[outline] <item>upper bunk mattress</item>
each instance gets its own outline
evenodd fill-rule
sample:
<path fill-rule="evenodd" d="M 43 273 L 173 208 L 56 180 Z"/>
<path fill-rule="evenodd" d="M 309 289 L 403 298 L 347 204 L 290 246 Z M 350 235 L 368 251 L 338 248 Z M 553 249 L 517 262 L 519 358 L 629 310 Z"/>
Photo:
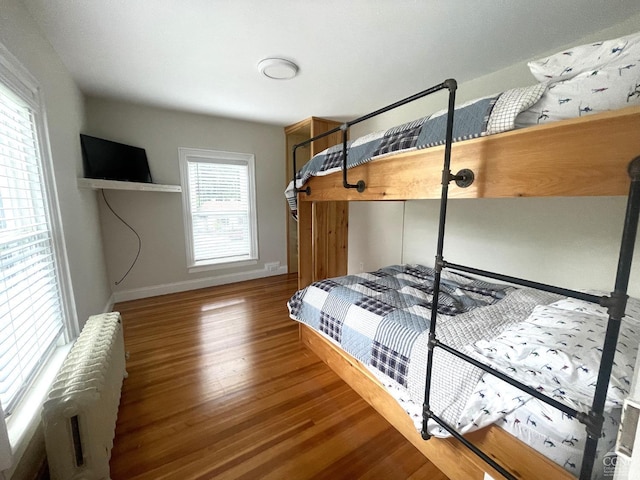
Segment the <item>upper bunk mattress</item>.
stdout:
<path fill-rule="evenodd" d="M 452 141 L 456 142 L 502 132 L 514 129 L 516 119 L 520 113 L 528 109 L 540 99 L 545 90 L 545 85 L 539 84 L 533 86 L 508 90 L 499 94 L 474 100 L 455 109 Z M 347 169 L 351 168 L 376 159 L 400 152 L 422 149 L 444 144 L 446 135 L 447 109 L 435 113 L 390 129 L 369 134 L 347 143 Z M 311 177 L 327 175 L 341 170 L 343 163 L 343 145 L 339 144 L 322 151 L 305 164 L 296 175 L 296 187 L 301 188 Z M 292 180 L 287 187 L 285 195 L 293 215 L 297 215 L 297 201 Z"/>

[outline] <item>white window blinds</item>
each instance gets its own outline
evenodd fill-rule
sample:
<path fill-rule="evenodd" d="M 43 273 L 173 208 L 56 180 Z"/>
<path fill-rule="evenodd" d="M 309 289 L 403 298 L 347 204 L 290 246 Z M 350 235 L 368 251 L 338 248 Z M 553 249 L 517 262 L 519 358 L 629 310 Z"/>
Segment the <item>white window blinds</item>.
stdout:
<path fill-rule="evenodd" d="M 64 329 L 62 298 L 58 279 L 48 204 L 45 190 L 36 124 L 31 108 L 0 83 L 0 401 L 6 415 L 11 412 L 42 364 L 48 357 Z"/>
<path fill-rule="evenodd" d="M 257 248 L 253 178 L 253 155 L 238 154 L 226 152 L 206 151 L 180 148 L 181 168 L 183 175 L 183 183 L 189 262 L 189 267 L 243 261 L 255 259 Z"/>

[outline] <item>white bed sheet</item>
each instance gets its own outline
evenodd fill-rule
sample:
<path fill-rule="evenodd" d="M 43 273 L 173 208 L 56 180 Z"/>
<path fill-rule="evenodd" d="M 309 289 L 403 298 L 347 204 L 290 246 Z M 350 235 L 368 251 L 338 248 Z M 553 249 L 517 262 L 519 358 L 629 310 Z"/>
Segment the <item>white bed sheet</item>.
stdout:
<path fill-rule="evenodd" d="M 536 399 L 532 399 L 495 424 L 501 428 L 541 453 L 574 475 L 579 476 L 586 437 L 585 425 Z M 605 460 L 615 455 L 614 450 L 621 409 L 616 409 L 606 413 L 602 436 L 599 440 L 593 470 L 592 479 L 612 479 L 608 467 L 612 464 Z"/>

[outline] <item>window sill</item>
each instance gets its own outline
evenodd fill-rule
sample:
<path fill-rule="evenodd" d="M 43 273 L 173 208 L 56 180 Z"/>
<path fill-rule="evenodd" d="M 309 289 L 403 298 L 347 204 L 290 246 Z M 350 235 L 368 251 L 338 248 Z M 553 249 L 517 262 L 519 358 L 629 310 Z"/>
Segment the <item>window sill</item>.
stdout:
<path fill-rule="evenodd" d="M 194 265 L 188 267 L 188 273 L 196 273 L 206 271 L 214 270 L 218 270 L 241 267 L 255 265 L 257 264 L 257 260 L 244 260 L 242 261 L 237 261 L 225 263 L 221 263 L 201 265 Z"/>
<path fill-rule="evenodd" d="M 23 400 L 12 415 L 7 419 L 7 429 L 12 452 L 12 467 L 6 471 L 11 472 L 18 464 L 41 420 L 42 405 L 73 343 L 73 341 L 56 349 L 48 362 L 42 369 Z"/>

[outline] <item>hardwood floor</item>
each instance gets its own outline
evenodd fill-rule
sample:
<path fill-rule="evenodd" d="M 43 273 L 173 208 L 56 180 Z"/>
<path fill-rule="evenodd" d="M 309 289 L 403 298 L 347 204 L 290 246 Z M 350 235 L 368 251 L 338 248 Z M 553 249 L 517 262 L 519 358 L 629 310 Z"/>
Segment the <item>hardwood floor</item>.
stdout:
<path fill-rule="evenodd" d="M 170 479 L 423 479 L 436 480 L 447 479 L 437 469 L 312 353 L 299 343 L 297 323 L 287 318 L 286 301 L 296 289 L 296 276 L 280 276 L 236 284 L 121 303 L 115 308 L 122 313 L 126 347 L 130 354 L 127 369 L 129 376 L 124 383 L 111 462 L 111 475 L 114 480 Z"/>

